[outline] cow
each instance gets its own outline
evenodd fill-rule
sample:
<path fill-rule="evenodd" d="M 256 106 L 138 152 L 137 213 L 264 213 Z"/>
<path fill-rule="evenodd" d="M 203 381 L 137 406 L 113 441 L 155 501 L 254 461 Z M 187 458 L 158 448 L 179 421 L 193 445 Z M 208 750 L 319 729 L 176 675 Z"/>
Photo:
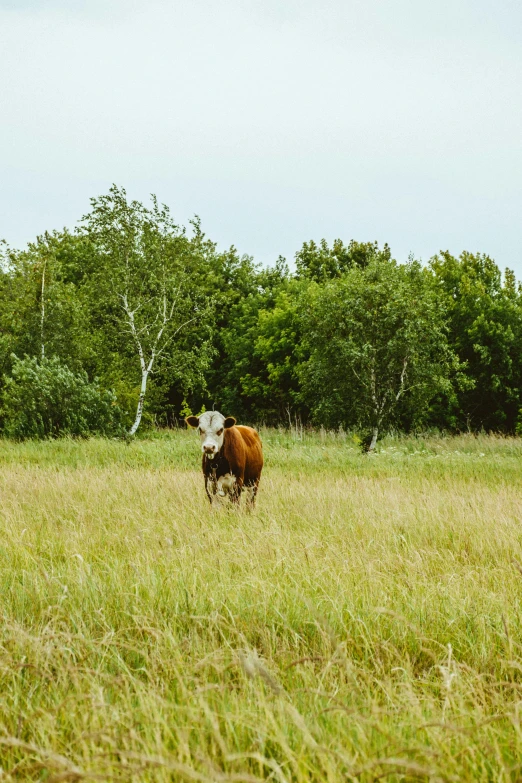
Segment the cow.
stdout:
<path fill-rule="evenodd" d="M 247 426 L 236 425 L 236 418 L 226 417 L 217 411 L 208 411 L 198 416 L 189 416 L 184 420 L 190 428 L 197 428 L 201 439 L 202 457 L 202 468 L 204 476 L 206 493 L 211 504 L 216 497 L 228 497 L 238 505 L 243 488 L 247 490 L 247 508 L 251 510 L 254 506 L 263 464 L 263 457 L 261 440 L 256 430 Z"/>

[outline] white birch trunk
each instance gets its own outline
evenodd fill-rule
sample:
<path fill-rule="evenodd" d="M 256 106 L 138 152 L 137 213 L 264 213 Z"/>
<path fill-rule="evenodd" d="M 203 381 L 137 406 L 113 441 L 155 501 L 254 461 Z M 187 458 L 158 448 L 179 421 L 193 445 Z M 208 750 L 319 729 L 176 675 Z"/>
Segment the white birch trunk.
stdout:
<path fill-rule="evenodd" d="M 372 437 L 368 450 L 368 452 L 372 452 L 375 448 L 378 439 L 379 427 L 375 426 L 372 433 Z"/>
<path fill-rule="evenodd" d="M 45 280 L 46 264 L 46 260 L 45 260 L 42 272 L 41 295 L 41 308 L 40 321 L 41 343 L 41 359 L 43 360 L 45 355 L 44 334 L 45 310 Z"/>
<path fill-rule="evenodd" d="M 370 371 L 370 390 L 374 408 L 374 414 L 377 422 L 372 429 L 372 436 L 370 444 L 368 448 L 368 452 L 372 452 L 375 448 L 378 438 L 380 428 L 383 418 L 387 400 L 391 390 L 385 392 L 380 400 L 377 391 L 376 376 L 373 364 Z M 408 358 L 406 355 L 403 360 L 403 364 L 400 376 L 399 388 L 395 396 L 395 402 L 398 402 L 404 392 L 405 388 L 406 375 L 408 364 Z"/>
<path fill-rule="evenodd" d="M 169 341 L 164 341 L 162 346 L 162 340 L 166 326 L 172 320 L 175 304 L 175 300 L 171 302 L 170 311 L 167 305 L 167 298 L 165 294 L 159 312 L 161 326 L 157 333 L 147 358 L 151 356 L 147 364 L 144 350 L 140 336 L 144 331 L 148 332 L 147 326 L 138 331 L 134 316 L 138 308 L 131 310 L 128 300 L 127 294 L 121 295 L 122 305 L 127 317 L 129 329 L 134 338 L 139 356 L 142 375 L 141 385 L 135 420 L 127 435 L 131 436 L 135 434 L 141 422 L 144 406 L 148 377 L 152 370 L 155 361 L 164 351 Z M 196 319 L 191 318 L 180 325 L 169 339 L 173 339 L 180 330 Z"/>
<path fill-rule="evenodd" d="M 142 373 L 142 377 L 140 393 L 138 401 L 137 410 L 135 420 L 129 432 L 130 437 L 135 434 L 140 424 L 142 417 L 147 383 L 149 371 L 145 369 Z"/>

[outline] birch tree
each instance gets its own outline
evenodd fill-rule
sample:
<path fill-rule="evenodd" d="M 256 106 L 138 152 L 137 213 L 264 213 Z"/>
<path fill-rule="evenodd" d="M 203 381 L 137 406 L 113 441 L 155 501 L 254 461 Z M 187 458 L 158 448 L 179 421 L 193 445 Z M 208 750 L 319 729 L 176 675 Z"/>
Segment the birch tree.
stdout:
<path fill-rule="evenodd" d="M 150 379 L 160 361 L 167 358 L 175 364 L 182 382 L 189 386 L 188 358 L 202 372 L 209 357 L 202 340 L 187 345 L 186 335 L 197 323 L 202 333 L 207 334 L 209 303 L 194 290 L 190 273 L 190 242 L 185 232 L 174 223 L 166 206 L 160 205 L 154 195 L 149 208 L 137 201 L 129 201 L 124 189 L 113 186 L 107 195 L 91 200 L 92 211 L 83 218 L 82 232 L 88 236 L 94 251 L 94 265 L 89 280 L 92 302 L 96 301 L 94 317 L 102 320 L 105 329 L 113 330 L 115 350 L 131 351 L 140 370 L 139 390 L 134 419 L 128 435 L 134 435 L 141 423 Z"/>
<path fill-rule="evenodd" d="M 384 427 L 396 423 L 407 404 L 413 421 L 420 421 L 429 402 L 438 391 L 450 389 L 452 376 L 458 372 L 458 361 L 448 345 L 443 305 L 434 288 L 432 275 L 415 261 L 400 265 L 388 257 L 375 257 L 366 268 L 354 268 L 339 279 L 321 287 L 309 287 L 309 302 L 301 308 L 307 312 L 303 327 L 310 355 L 303 372 L 303 397 L 310 406 L 315 421 L 329 426 L 357 426 L 368 432 L 368 450 L 373 451 Z"/>
<path fill-rule="evenodd" d="M 5 338 L 6 352 L 0 362 L 2 371 L 10 371 L 10 354 L 34 356 L 42 360 L 47 357 L 58 356 L 76 371 L 80 369 L 88 351 L 89 340 L 86 321 L 77 287 L 70 276 L 70 270 L 67 265 L 68 257 L 74 253 L 76 238 L 65 232 L 50 234 L 46 232 L 28 245 L 24 250 L 5 249 L 2 265 L 4 269 L 2 303 L 2 322 L 0 330 Z"/>

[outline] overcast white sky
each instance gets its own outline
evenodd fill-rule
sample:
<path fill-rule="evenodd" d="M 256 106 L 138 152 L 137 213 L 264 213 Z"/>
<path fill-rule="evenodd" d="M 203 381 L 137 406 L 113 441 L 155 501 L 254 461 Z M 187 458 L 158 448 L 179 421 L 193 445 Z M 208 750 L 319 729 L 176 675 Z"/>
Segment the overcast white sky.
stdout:
<path fill-rule="evenodd" d="M 522 279 L 522 1 L 513 0 L 182 0 L 0 0 L 0 236 L 19 247 L 46 229 L 70 227 L 89 209 L 89 197 L 106 192 L 112 182 L 125 186 L 131 196 L 145 200 L 152 191 L 169 206 L 180 224 L 199 213 L 206 233 L 223 247 L 233 244 L 262 263 L 272 263 L 280 253 L 291 259 L 304 240 L 326 238 L 388 241 L 396 258 L 404 261 L 409 253 L 426 260 L 440 249 L 481 251 L 491 254 L 502 267 L 511 266 Z"/>

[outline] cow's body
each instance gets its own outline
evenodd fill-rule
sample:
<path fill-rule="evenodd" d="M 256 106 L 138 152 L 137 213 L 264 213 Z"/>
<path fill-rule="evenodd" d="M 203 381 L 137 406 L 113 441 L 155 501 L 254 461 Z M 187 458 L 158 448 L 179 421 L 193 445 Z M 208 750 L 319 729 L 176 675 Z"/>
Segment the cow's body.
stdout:
<path fill-rule="evenodd" d="M 247 504 L 250 508 L 254 505 L 263 466 L 262 444 L 258 433 L 251 427 L 236 425 L 232 417 L 225 418 L 219 412 L 205 412 L 201 417 L 188 417 L 186 421 L 189 426 L 198 428 L 202 441 L 202 468 L 205 480 L 205 489 L 210 502 L 216 498 L 229 496 L 233 502 L 238 503 L 243 489 L 248 491 Z"/>

